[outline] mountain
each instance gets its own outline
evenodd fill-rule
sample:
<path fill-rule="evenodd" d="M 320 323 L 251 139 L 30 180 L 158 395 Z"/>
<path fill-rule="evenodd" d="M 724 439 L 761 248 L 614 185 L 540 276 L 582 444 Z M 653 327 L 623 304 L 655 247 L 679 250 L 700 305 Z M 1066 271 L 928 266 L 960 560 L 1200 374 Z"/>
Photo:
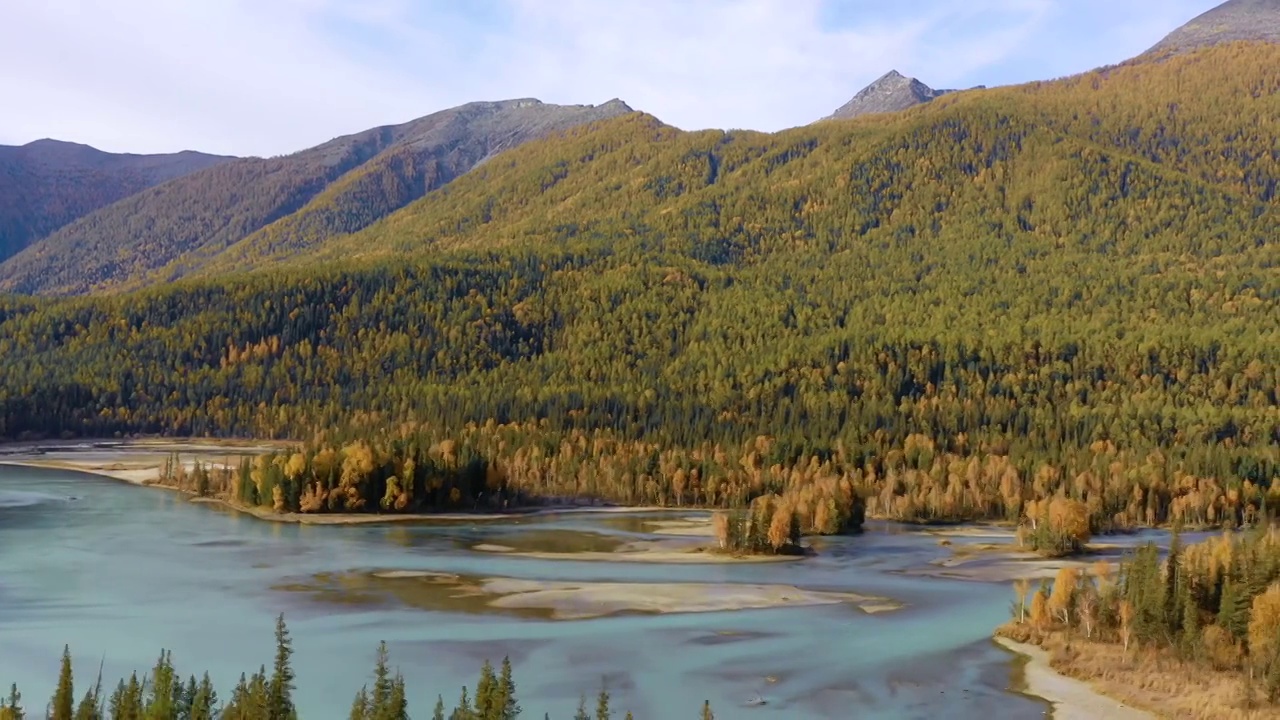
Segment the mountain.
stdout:
<path fill-rule="evenodd" d="M 1216 44 L 1240 41 L 1255 41 L 1280 42 L 1280 0 L 1230 0 L 1200 15 L 1167 36 L 1149 50 L 1147 54 L 1159 56 L 1182 53 Z"/>
<path fill-rule="evenodd" d="M 157 184 L 213 166 L 231 158 L 186 151 L 174 154 L 146 155 L 107 153 L 86 145 L 46 139 L 19 146 L 0 146 L 0 262 L 36 241 L 82 216 Z"/>
<path fill-rule="evenodd" d="M 652 485 L 679 475 L 699 497 L 723 498 L 794 485 L 795 473 L 837 478 L 845 471 L 895 480 L 870 486 L 879 507 L 936 508 L 946 516 L 975 506 L 974 485 L 987 483 L 1016 507 L 1034 488 L 1069 493 L 1116 478 L 1145 478 L 1167 495 L 1208 481 L 1269 483 L 1280 465 L 1275 367 L 1280 367 L 1279 161 L 1268 128 L 1280 112 L 1280 46 L 1232 44 L 1155 63 L 1132 64 L 1053 81 L 962 94 L 906 112 L 767 133 L 679 130 L 636 112 L 524 144 L 354 234 L 332 237 L 286 256 L 251 258 L 220 273 L 113 295 L 70 298 L 0 297 L 0 436 L 143 432 L 311 438 L 318 429 L 341 428 L 338 437 L 403 442 L 405 427 L 422 428 L 421 448 L 450 440 L 450 468 L 504 451 L 511 474 L 547 473 L 581 494 L 604 482 L 628 486 L 638 504 L 652 501 Z M 1135 496 L 1124 492 L 1097 507 L 1106 516 Z M 936 479 L 935 491 L 910 491 L 913 476 Z"/>
<path fill-rule="evenodd" d="M 848 102 L 823 120 L 855 118 L 863 115 L 898 112 L 930 101 L 956 90 L 935 90 L 914 78 L 907 77 L 894 70 L 878 79 L 859 92 Z"/>
<path fill-rule="evenodd" d="M 353 232 L 458 177 L 497 154 L 528 141 L 584 124 L 634 112 L 619 99 L 598 106 L 545 104 L 533 98 L 506 101 L 470 103 L 399 125 L 381 127 L 339 138 L 295 154 L 268 159 L 246 158 L 218 164 L 135 194 L 76 220 L 0 264 L 0 291 L 53 294 L 79 293 L 179 278 L 228 249 L 251 255 L 263 248 L 292 254 L 334 235 Z"/>

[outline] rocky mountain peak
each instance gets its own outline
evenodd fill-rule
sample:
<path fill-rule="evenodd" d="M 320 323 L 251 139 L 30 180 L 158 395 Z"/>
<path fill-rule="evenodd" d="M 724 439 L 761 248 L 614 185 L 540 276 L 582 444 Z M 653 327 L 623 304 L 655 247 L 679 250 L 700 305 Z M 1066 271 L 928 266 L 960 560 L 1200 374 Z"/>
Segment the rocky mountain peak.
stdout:
<path fill-rule="evenodd" d="M 906 76 L 896 70 L 891 70 L 859 92 L 849 101 L 825 119 L 846 119 L 871 114 L 897 112 L 925 103 L 954 90 L 935 90 L 917 79 Z"/>
<path fill-rule="evenodd" d="M 1147 55 L 1167 55 L 1187 52 L 1200 48 L 1228 42 L 1251 41 L 1280 42 L 1280 0 L 1230 0 L 1196 17 L 1167 36 L 1148 51 Z"/>

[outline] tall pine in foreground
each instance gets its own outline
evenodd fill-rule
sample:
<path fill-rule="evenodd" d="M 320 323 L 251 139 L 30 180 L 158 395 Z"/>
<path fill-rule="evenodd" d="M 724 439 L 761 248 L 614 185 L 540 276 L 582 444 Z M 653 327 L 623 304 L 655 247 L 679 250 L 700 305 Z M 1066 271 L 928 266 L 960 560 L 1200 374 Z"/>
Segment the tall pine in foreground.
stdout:
<path fill-rule="evenodd" d="M 74 694 L 72 664 L 69 646 L 64 646 L 58 683 L 50 705 L 50 720 L 74 720 Z"/>
<path fill-rule="evenodd" d="M 277 619 L 275 632 L 276 648 L 273 672 L 269 687 L 268 720 L 291 720 L 297 717 L 292 698 L 295 676 L 290 663 L 293 652 L 291 640 L 282 613 Z"/>

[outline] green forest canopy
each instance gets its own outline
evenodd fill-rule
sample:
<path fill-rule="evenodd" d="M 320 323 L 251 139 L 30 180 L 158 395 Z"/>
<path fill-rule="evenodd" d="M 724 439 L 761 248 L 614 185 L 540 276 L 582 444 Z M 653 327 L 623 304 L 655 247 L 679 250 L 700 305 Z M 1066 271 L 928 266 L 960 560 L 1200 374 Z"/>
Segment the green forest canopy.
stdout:
<path fill-rule="evenodd" d="M 1235 44 L 1152 64 L 1137 63 L 1053 82 L 956 94 L 898 115 L 826 123 L 776 134 L 681 132 L 637 113 L 518 148 L 358 234 L 318 239 L 307 253 L 278 257 L 269 240 L 218 257 L 202 277 L 113 296 L 0 301 L 0 436 L 147 433 L 292 437 L 339 451 L 358 440 L 372 442 L 383 462 L 450 440 L 481 457 L 520 469 L 523 490 L 583 492 L 588 471 L 598 495 L 679 501 L 673 473 L 698 471 L 702 501 L 742 503 L 764 492 L 834 477 L 874 497 L 870 512 L 904 518 L 1018 517 L 1026 502 L 1061 494 L 1090 503 L 1094 525 L 1160 522 L 1184 514 L 1206 523 L 1239 522 L 1264 506 L 1280 460 L 1280 325 L 1276 187 L 1280 157 L 1280 46 Z"/>

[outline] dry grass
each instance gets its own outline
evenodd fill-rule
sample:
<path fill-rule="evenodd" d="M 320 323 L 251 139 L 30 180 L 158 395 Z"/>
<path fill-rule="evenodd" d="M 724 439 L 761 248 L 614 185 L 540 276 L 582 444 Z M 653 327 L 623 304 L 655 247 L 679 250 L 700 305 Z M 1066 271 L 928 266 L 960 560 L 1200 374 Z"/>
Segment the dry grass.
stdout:
<path fill-rule="evenodd" d="M 1051 653 L 1051 665 L 1057 672 L 1089 683 L 1100 692 L 1134 706 L 1174 720 L 1249 720 L 1280 719 L 1280 707 L 1267 706 L 1260 690 L 1255 693 L 1259 707 L 1245 709 L 1246 689 L 1239 671 L 1216 671 L 1203 664 L 1184 662 L 1169 652 L 1152 649 L 1132 648 L 1127 654 L 1120 644 L 1091 642 L 1078 637 L 1068 640 L 1060 633 L 1040 633 L 1025 625 L 1010 624 L 998 629 L 997 634 L 1019 642 L 1028 642 L 1039 645 Z"/>

